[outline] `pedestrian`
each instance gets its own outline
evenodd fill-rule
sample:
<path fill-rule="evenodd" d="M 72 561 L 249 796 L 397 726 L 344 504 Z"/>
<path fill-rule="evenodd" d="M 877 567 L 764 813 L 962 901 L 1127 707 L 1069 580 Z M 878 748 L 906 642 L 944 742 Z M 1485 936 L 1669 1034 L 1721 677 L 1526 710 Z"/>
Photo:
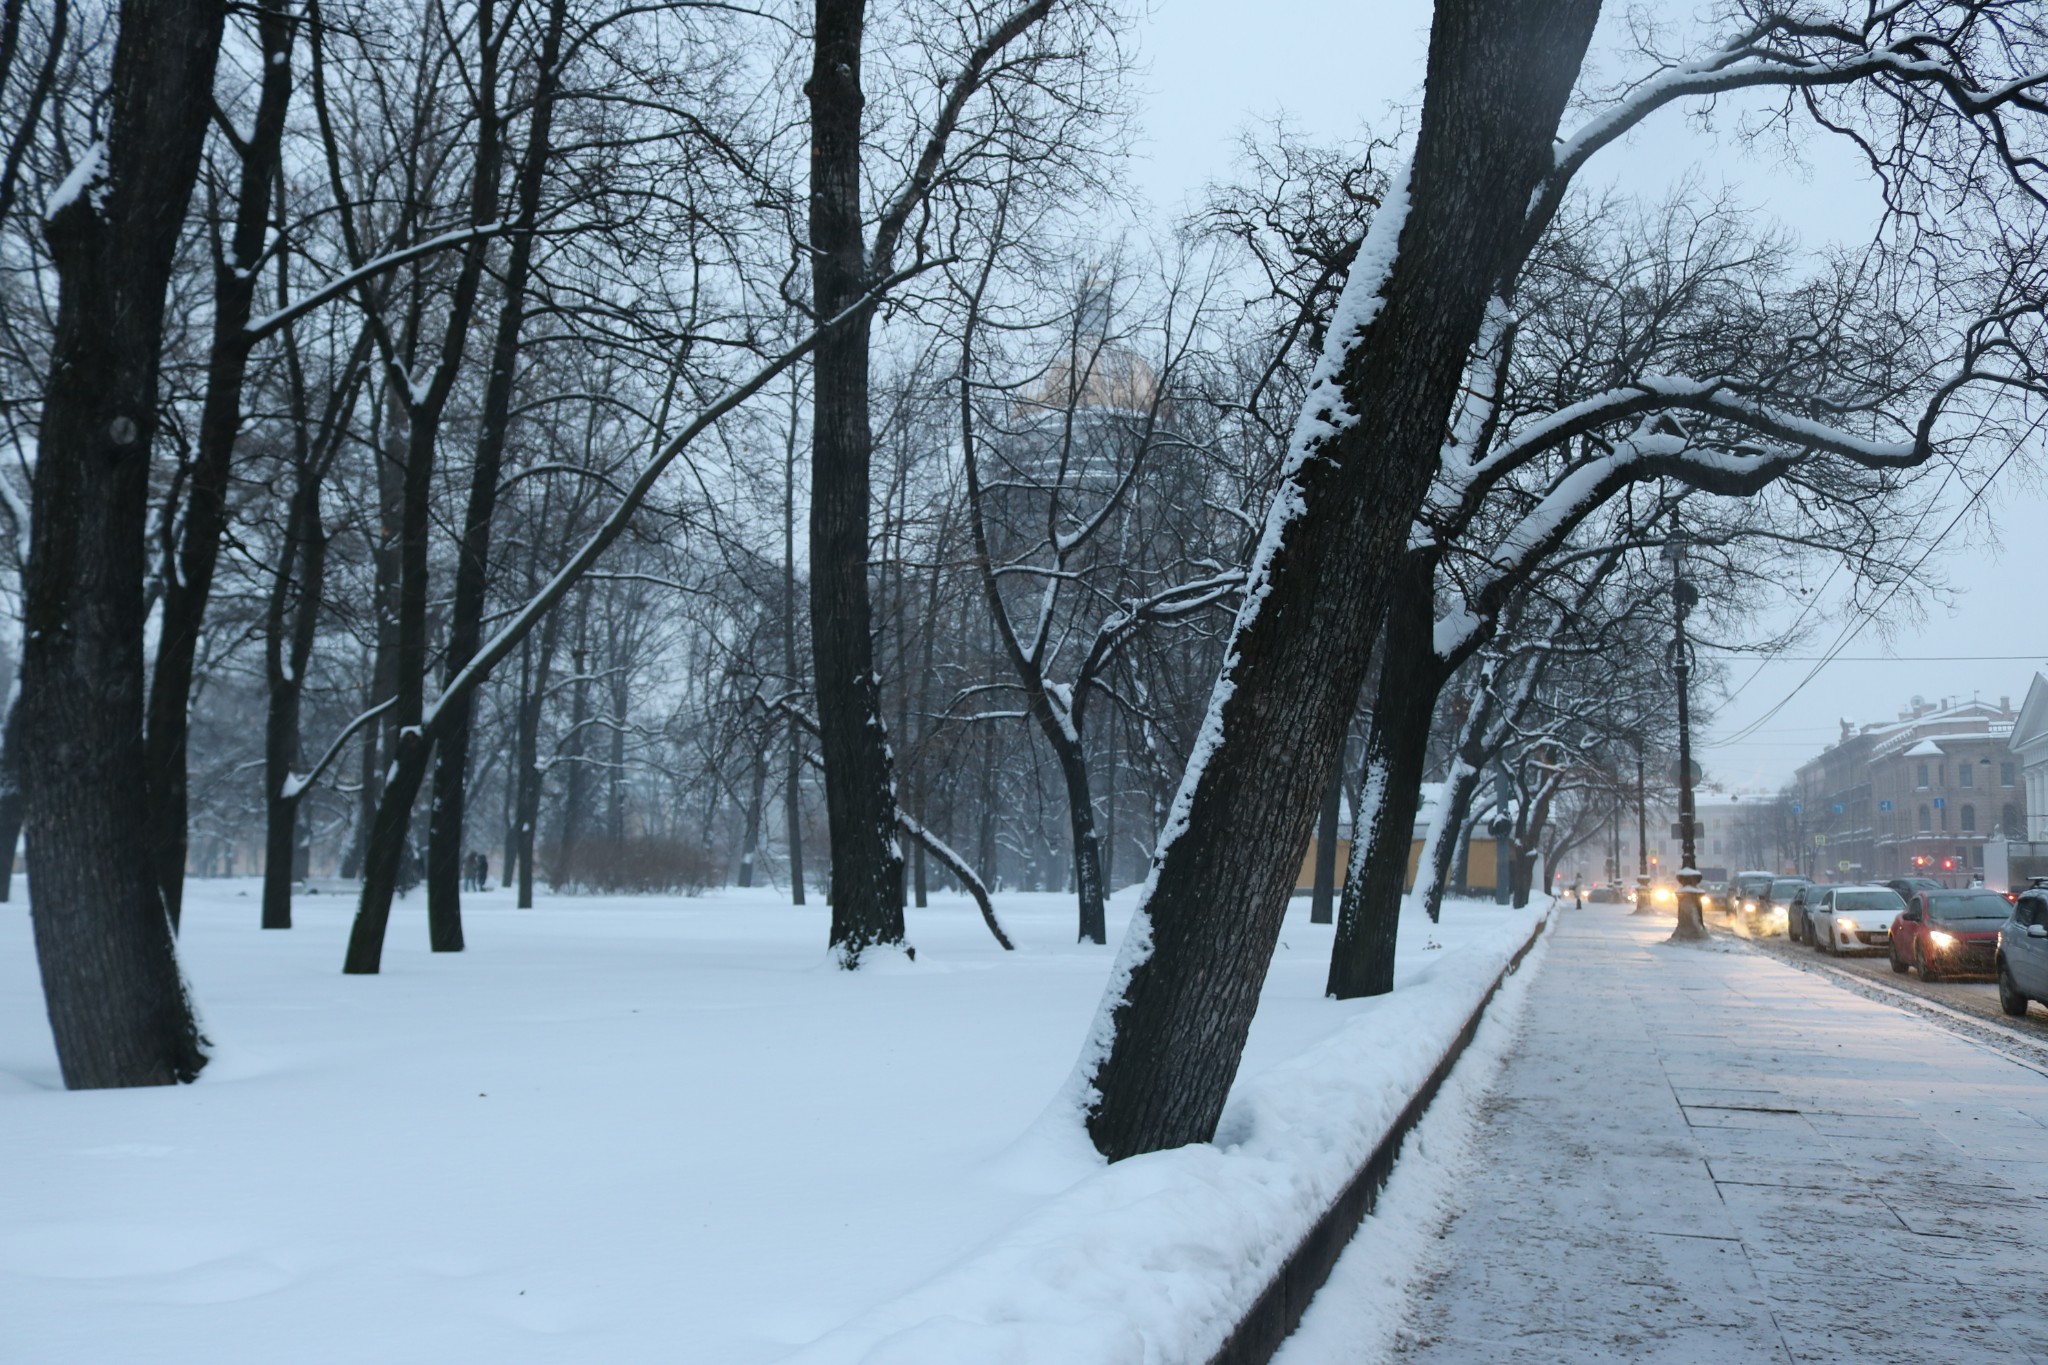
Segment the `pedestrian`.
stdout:
<path fill-rule="evenodd" d="M 1571 888 L 1575 909 L 1583 909 L 1582 878 L 1580 874 L 1575 874 Z"/>
<path fill-rule="evenodd" d="M 489 862 L 487 854 L 480 851 L 474 855 L 475 890 L 481 892 L 487 890 L 489 878 Z"/>

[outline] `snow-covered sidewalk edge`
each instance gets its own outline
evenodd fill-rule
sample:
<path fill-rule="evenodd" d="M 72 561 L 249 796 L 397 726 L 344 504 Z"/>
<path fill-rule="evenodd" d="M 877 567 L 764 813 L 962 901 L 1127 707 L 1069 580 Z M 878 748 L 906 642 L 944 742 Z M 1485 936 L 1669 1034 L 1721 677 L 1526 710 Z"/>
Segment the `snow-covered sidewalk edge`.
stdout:
<path fill-rule="evenodd" d="M 1502 967 L 1424 1082 L 1419 1086 L 1348 1185 L 1304 1237 L 1210 1361 L 1210 1365 L 1265 1365 L 1274 1359 L 1357 1236 L 1367 1217 L 1375 1212 L 1409 1138 L 1432 1111 L 1454 1074 L 1463 1082 L 1451 1109 L 1468 1114 L 1497 1071 L 1498 1055 L 1457 1072 L 1483 1025 L 1490 1025 L 1495 1054 L 1503 1054 L 1528 983 L 1524 979 L 1514 991 L 1506 1019 L 1497 1019 L 1493 1010 L 1508 984 L 1537 950 L 1554 919 L 1555 910 L 1541 918 L 1521 945 Z"/>
<path fill-rule="evenodd" d="M 1482 1106 L 1497 1084 L 1518 1035 L 1531 985 L 1548 949 L 1548 937 L 1539 929 L 1519 966 L 1506 973 L 1466 1049 L 1410 1135 L 1375 1204 L 1341 1253 L 1295 1330 L 1271 1359 L 1278 1365 L 1322 1365 L 1326 1362 L 1389 1359 L 1395 1353 L 1414 1291 L 1434 1269 L 1439 1236 L 1447 1219 L 1461 1207 L 1467 1194 Z"/>
<path fill-rule="evenodd" d="M 1303 1053 L 1260 1074 L 1235 1092 L 1215 1142 L 1151 1154 L 1097 1169 L 963 1260 L 907 1294 L 873 1309 L 788 1357 L 792 1365 L 1007 1365 L 1159 1365 L 1268 1358 L 1369 1207 L 1405 1135 L 1473 1033 L 1500 984 L 1541 938 L 1553 915 L 1541 914 L 1526 934 L 1505 934 L 1486 948 L 1447 953 Z M 1047 1124 L 1034 1140 L 1086 1145 L 1079 1124 Z M 1255 1343 L 1259 1352 L 1219 1355 L 1229 1343 Z"/>

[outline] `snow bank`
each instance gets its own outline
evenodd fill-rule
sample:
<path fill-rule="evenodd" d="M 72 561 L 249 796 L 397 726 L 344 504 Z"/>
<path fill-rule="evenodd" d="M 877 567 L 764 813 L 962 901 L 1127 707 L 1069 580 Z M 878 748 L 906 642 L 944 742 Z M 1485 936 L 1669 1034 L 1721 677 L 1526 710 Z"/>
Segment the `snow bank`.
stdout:
<path fill-rule="evenodd" d="M 1528 913 L 1453 904 L 1442 927 L 1406 922 L 1395 996 L 1340 1005 L 1321 998 L 1332 930 L 1306 923 L 1306 897 L 1291 906 L 1219 1145 L 1103 1167 L 1057 1096 L 1109 973 L 1112 949 L 1076 946 L 1070 897 L 998 896 L 1019 950 L 999 950 L 965 897 L 909 912 L 917 961 L 849 975 L 830 966 L 823 905 L 794 910 L 766 889 L 685 899 L 562 898 L 519 913 L 503 891 L 470 899 L 468 953 L 429 954 L 420 895 L 396 907 L 383 975 L 345 978 L 338 971 L 353 904 L 339 895 L 297 897 L 295 930 L 263 933 L 254 881 L 192 883 L 179 947 L 217 1056 L 196 1086 L 65 1094 L 50 1046 L 24 906 L 0 906 L 0 1305 L 0 1360 L 120 1365 L 650 1361 L 759 1365 L 785 1358 L 1045 1362 L 1200 1358 L 1403 1099 L 1532 921 Z M 1135 898 L 1128 889 L 1111 902 L 1110 932 L 1121 935 Z"/>
<path fill-rule="evenodd" d="M 1101 1168 L 946 1273 L 790 1357 L 791 1365 L 940 1365 L 969 1360 L 997 1365 L 1156 1365 L 1207 1360 L 1362 1166 L 1437 1064 L 1534 923 L 1532 912 L 1497 912 L 1492 932 L 1405 975 L 1393 995 L 1361 1004 L 1336 1031 L 1304 1052 L 1239 1081 L 1213 1144 L 1152 1154 Z M 1081 1142 L 1062 1104 L 1042 1121 L 1042 1143 Z M 1409 942 L 1428 940 L 1429 922 L 1417 912 L 1403 917 Z"/>

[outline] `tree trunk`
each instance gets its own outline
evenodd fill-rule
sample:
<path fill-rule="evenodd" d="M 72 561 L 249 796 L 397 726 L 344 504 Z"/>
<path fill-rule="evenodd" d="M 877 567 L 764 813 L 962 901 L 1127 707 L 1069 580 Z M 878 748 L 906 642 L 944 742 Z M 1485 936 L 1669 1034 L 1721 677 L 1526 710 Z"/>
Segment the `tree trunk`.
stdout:
<path fill-rule="evenodd" d="M 527 144 L 514 194 L 517 227 L 500 281 L 501 302 L 471 475 L 468 503 L 458 558 L 443 678 L 451 683 L 480 648 L 488 584 L 492 525 L 511 420 L 512 401 L 541 195 L 552 150 L 551 133 L 566 12 L 566 0 L 551 0 L 541 47 Z M 429 819 L 427 873 L 429 934 L 432 951 L 460 951 L 464 948 L 460 903 L 463 874 L 471 853 L 467 836 L 467 771 L 472 729 L 472 693 L 450 696 L 438 740 Z"/>
<path fill-rule="evenodd" d="M 1329 780 L 1399 560 L 1432 475 L 1488 298 L 1525 249 L 1527 207 L 1539 179 L 1552 168 L 1554 134 L 1599 11 L 1594 0 L 1438 0 L 1416 150 L 1404 191 L 1407 212 L 1365 245 L 1339 308 L 1351 316 L 1331 329 L 1331 359 L 1306 401 L 1299 445 L 1273 509 L 1225 670 L 1161 842 L 1152 890 L 1127 942 L 1129 972 L 1110 993 L 1085 1070 L 1096 1096 L 1086 1122 L 1097 1148 L 1112 1159 L 1211 1138 L 1232 1082 L 1320 797 Z M 1398 248 L 1383 268 L 1374 253 L 1397 231 Z"/>
<path fill-rule="evenodd" d="M 167 536 L 156 658 L 150 681 L 145 746 L 148 779 L 147 836 L 159 888 L 173 927 L 179 923 L 188 839 L 188 770 L 189 715 L 197 648 L 228 520 L 227 502 L 235 446 L 240 432 L 246 371 L 253 344 L 248 328 L 272 214 L 272 182 L 281 161 L 281 146 L 292 83 L 290 57 L 293 23 L 280 0 L 260 0 L 257 13 L 262 75 L 254 128 L 241 148 L 241 172 L 232 238 L 215 261 L 212 339 L 195 457 L 190 471 L 183 514 L 166 516 L 167 526 L 182 526 L 182 535 Z"/>
<path fill-rule="evenodd" d="M 1444 785 L 1443 797 L 1432 822 L 1418 866 L 1416 893 L 1432 923 L 1440 920 L 1442 901 L 1452 880 L 1453 865 L 1464 867 L 1469 856 L 1470 841 L 1467 831 L 1472 801 L 1483 776 L 1478 764 L 1465 761 L 1462 754 L 1455 761 Z M 1456 881 L 1463 887 L 1466 880 L 1462 872 Z"/>
<path fill-rule="evenodd" d="M 19 676 L 18 670 L 9 697 L 4 726 L 0 726 L 0 860 L 0 903 L 6 903 L 11 897 L 11 886 L 16 850 L 19 845 L 25 807 L 25 797 L 20 774 L 20 705 Z"/>
<path fill-rule="evenodd" d="M 24 576 L 24 646 L 21 695 L 21 775 L 26 793 L 33 923 L 47 1009 L 65 1084 L 73 1089 L 166 1084 L 194 1079 L 207 1059 L 177 963 L 172 931 L 147 839 L 147 769 L 144 750 L 144 538 L 166 290 L 205 138 L 225 9 L 217 0 L 122 0 L 113 60 L 105 142 L 89 149 L 44 222 L 60 296 L 34 467 L 30 558 Z"/>
<path fill-rule="evenodd" d="M 792 378 L 785 456 L 783 595 L 783 637 L 785 686 L 794 690 L 798 685 L 795 578 L 795 476 L 800 388 Z M 803 736 L 792 722 L 788 727 L 785 788 L 784 797 L 791 897 L 792 905 L 802 906 L 806 903 L 803 855 L 801 785 Z"/>
<path fill-rule="evenodd" d="M 1066 791 L 1072 844 L 1072 869 L 1079 912 L 1077 942 L 1106 944 L 1106 919 L 1098 839 L 1088 771 L 1080 744 L 1062 742 L 1054 745 Z"/>
<path fill-rule="evenodd" d="M 1410 562 L 1392 592 L 1382 647 L 1384 663 L 1368 729 L 1364 767 L 1373 817 L 1369 830 L 1355 818 L 1351 861 L 1339 909 L 1327 993 L 1340 999 L 1374 996 L 1392 991 L 1399 922 L 1428 752 L 1430 726 L 1445 677 L 1431 647 L 1434 618 L 1431 567 Z"/>
<path fill-rule="evenodd" d="M 1317 831 L 1315 864 L 1313 872 L 1311 923 L 1333 923 L 1336 850 L 1339 834 L 1344 776 L 1340 759 L 1325 796 Z"/>
<path fill-rule="evenodd" d="M 854 968 L 869 946 L 904 942 L 903 859 L 895 837 L 896 817 L 890 758 L 873 655 L 869 573 L 870 460 L 869 357 L 872 310 L 863 310 L 819 341 L 814 354 L 812 502 L 810 524 L 810 599 L 815 677 L 831 855 L 831 945 L 843 967 Z M 834 316 L 858 303 L 870 286 L 861 204 L 862 92 L 861 73 L 865 0 L 816 0 L 813 68 L 806 89 L 812 111 L 810 229 L 814 308 L 820 317 Z"/>
<path fill-rule="evenodd" d="M 281 569 L 270 616 L 269 677 L 265 756 L 266 857 L 260 924 L 266 929 L 291 928 L 291 897 L 300 841 L 302 789 L 287 790 L 301 751 L 300 714 L 305 672 L 315 638 L 324 573 L 326 542 L 320 522 L 317 472 L 306 469 L 292 509 L 293 540 L 297 542 L 301 584 L 298 609 L 289 641 L 282 639 L 288 569 Z"/>
<path fill-rule="evenodd" d="M 742 888 L 752 887 L 759 849 L 768 764 L 766 748 L 755 749 L 752 760 L 749 798 L 746 810 L 742 853 L 737 883 Z"/>

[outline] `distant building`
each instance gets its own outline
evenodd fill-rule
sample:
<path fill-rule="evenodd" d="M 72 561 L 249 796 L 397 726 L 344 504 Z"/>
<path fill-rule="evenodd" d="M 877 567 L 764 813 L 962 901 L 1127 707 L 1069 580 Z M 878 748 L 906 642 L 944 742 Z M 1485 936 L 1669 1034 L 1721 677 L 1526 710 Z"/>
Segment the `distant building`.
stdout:
<path fill-rule="evenodd" d="M 1844 720 L 1839 741 L 1798 769 L 1795 782 L 1804 870 L 1820 881 L 1876 881 L 1921 874 L 1954 886 L 1966 886 L 1997 869 L 2003 858 L 1986 854 L 2023 826 L 2029 806 L 2019 780 L 2020 761 L 2011 747 L 2017 716 L 2006 697 L 1994 704 L 1974 699 L 1929 703 L 1918 698 L 1895 722 L 1858 727 Z"/>

